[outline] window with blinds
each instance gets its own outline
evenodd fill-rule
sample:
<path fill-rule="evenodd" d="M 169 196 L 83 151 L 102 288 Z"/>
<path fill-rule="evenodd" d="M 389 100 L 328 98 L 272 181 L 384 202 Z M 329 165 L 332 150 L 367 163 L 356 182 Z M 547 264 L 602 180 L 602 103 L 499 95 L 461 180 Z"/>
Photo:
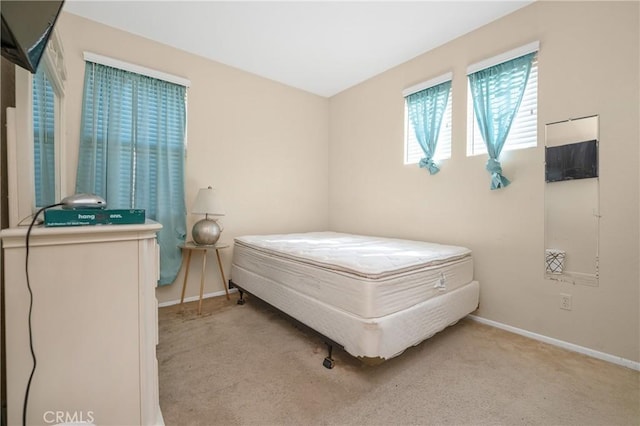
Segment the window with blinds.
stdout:
<path fill-rule="evenodd" d="M 538 76 L 538 62 L 536 57 L 533 62 L 521 105 L 515 117 L 504 146 L 503 151 L 528 148 L 537 146 L 537 98 Z M 467 114 L 467 155 L 470 156 L 483 154 L 487 154 L 487 149 L 478 126 L 474 111 L 473 102 L 470 88 L 468 85 Z"/>
<path fill-rule="evenodd" d="M 182 193 L 186 118 L 185 114 L 186 92 L 184 88 L 164 81 L 124 71 L 88 63 L 90 67 L 99 67 L 85 83 L 84 117 L 87 128 L 83 130 L 84 142 L 81 147 L 81 173 L 87 172 L 87 176 L 78 177 L 94 182 L 96 194 L 104 194 L 111 208 L 145 208 L 149 217 L 154 217 L 160 196 L 156 190 L 152 190 L 160 180 L 167 182 L 174 193 Z M 92 162 L 90 167 L 84 167 L 86 161 Z M 163 176 L 165 172 L 170 176 Z"/>
<path fill-rule="evenodd" d="M 175 280 L 181 265 L 181 252 L 178 246 L 184 242 L 186 233 L 186 213 L 184 190 L 184 166 L 186 135 L 186 86 L 147 75 L 148 69 L 123 63 L 126 67 L 146 71 L 142 74 L 86 60 L 78 168 L 76 179 L 76 192 L 94 193 L 103 197 L 110 209 L 144 209 L 147 218 L 160 222 L 164 227 L 157 233 L 160 247 L 160 285 L 169 284 Z"/>
<path fill-rule="evenodd" d="M 447 106 L 444 113 L 433 160 L 439 160 L 451 158 L 451 143 L 452 111 L 452 90 L 451 88 L 447 102 Z M 417 164 L 424 156 L 424 152 L 418 142 L 413 128 L 408 117 L 407 103 L 405 99 L 405 121 L 404 125 L 405 131 L 405 154 L 404 165 Z"/>
<path fill-rule="evenodd" d="M 33 85 L 32 97 L 34 144 L 34 165 L 35 199 L 36 207 L 42 207 L 56 203 L 55 196 L 55 96 L 53 88 L 45 72 L 44 67 L 40 67 L 32 79 Z"/>

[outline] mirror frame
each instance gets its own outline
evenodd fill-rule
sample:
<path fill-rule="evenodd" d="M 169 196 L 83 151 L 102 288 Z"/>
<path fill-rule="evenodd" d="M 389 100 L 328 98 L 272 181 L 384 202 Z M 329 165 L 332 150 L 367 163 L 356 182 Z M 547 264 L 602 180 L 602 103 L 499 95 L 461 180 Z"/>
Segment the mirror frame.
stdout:
<path fill-rule="evenodd" d="M 547 204 L 546 185 L 553 184 L 545 181 L 545 191 L 544 202 L 545 216 L 544 233 L 545 267 L 544 278 L 550 280 L 596 287 L 599 285 L 599 260 L 600 238 L 600 183 L 599 176 L 591 179 L 595 179 L 595 185 L 596 199 L 594 200 L 595 208 L 593 215 L 595 219 L 595 251 L 593 260 L 594 272 L 589 272 L 571 271 L 565 270 L 561 273 L 551 273 L 546 270 L 546 251 L 549 247 L 548 243 L 547 226 Z M 600 137 L 600 117 L 598 113 L 593 115 L 553 122 L 545 124 L 545 149 L 549 146 L 548 139 L 549 126 L 569 123 L 586 119 L 595 119 L 595 138 L 597 141 L 599 151 Z M 600 165 L 598 164 L 598 176 L 600 172 Z M 598 154 L 598 162 L 600 164 L 599 153 Z M 581 142 L 581 140 L 576 140 L 575 142 Z"/>

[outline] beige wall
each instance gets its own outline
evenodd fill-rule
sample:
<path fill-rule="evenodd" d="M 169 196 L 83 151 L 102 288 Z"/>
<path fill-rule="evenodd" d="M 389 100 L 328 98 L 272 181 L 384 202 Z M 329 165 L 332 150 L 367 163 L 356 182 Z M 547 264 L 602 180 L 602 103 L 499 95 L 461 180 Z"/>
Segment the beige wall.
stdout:
<path fill-rule="evenodd" d="M 198 189 L 210 185 L 217 189 L 224 202 L 227 214 L 222 221 L 225 228 L 220 241 L 231 242 L 236 235 L 254 233 L 289 232 L 328 228 L 328 100 L 113 28 L 64 12 L 56 26 L 63 40 L 68 76 L 66 92 L 67 131 L 66 150 L 68 193 L 74 193 L 81 111 L 84 70 L 83 51 L 89 51 L 187 78 L 192 82 L 188 94 L 188 144 L 186 166 L 187 210 L 191 207 Z M 214 257 L 207 262 L 205 293 L 223 291 Z M 201 259 L 198 253 L 193 256 L 186 297 L 198 295 Z M 183 270 L 174 284 L 160 288 L 157 293 L 160 302 L 179 299 Z M 221 251 L 225 270 L 230 270 L 231 249 Z M 200 217 L 188 215 L 188 230 Z"/>
<path fill-rule="evenodd" d="M 86 50 L 191 79 L 188 104 L 188 151 L 186 171 L 187 207 L 192 204 L 197 188 L 212 184 L 223 197 L 227 211 L 223 241 L 242 234 L 326 229 L 429 240 L 468 246 L 474 250 L 477 278 L 482 285 L 479 316 L 640 362 L 639 271 L 639 108 L 638 2 L 539 2 L 397 67 L 327 100 L 64 12 L 58 25 L 63 40 L 69 76 L 67 91 L 67 183 L 74 185 L 84 65 L 81 52 Z M 594 114 L 600 114 L 601 191 L 600 282 L 598 287 L 577 286 L 543 280 L 544 220 L 544 123 Z M 540 40 L 539 67 L 539 147 L 503 154 L 503 168 L 513 184 L 501 191 L 490 191 L 484 156 L 466 158 L 466 66 L 472 63 L 535 40 Z M 403 89 L 453 69 L 453 157 L 443 162 L 441 172 L 433 177 L 416 166 L 403 166 Z M 208 263 L 206 292 L 220 291 L 222 286 L 213 257 Z M 182 273 L 174 284 L 157 290 L 160 302 L 178 299 Z M 194 255 L 187 296 L 198 294 L 199 258 Z M 573 311 L 559 310 L 559 293 L 573 294 Z M 223 262 L 228 272 L 231 249 L 223 251 Z M 195 218 L 189 215 L 188 228 Z"/>
<path fill-rule="evenodd" d="M 637 2 L 538 2 L 373 78 L 330 99 L 329 175 L 330 179 L 330 227 L 335 230 L 420 239 L 468 246 L 475 252 L 475 275 L 482 285 L 478 316 L 639 362 L 639 200 L 639 6 Z M 544 280 L 544 123 L 596 114 L 600 114 L 600 186 L 601 190 L 600 281 L 598 288 Z M 498 191 L 489 191 L 489 174 L 484 170 L 486 156 L 466 157 L 466 66 L 475 62 L 536 40 L 540 40 L 539 73 L 538 148 L 510 152 L 503 156 L 503 168 L 513 185 Z M 453 158 L 443 162 L 440 174 L 433 176 L 415 166 L 403 166 L 403 89 L 453 69 Z M 560 292 L 573 295 L 573 311 L 559 310 Z"/>

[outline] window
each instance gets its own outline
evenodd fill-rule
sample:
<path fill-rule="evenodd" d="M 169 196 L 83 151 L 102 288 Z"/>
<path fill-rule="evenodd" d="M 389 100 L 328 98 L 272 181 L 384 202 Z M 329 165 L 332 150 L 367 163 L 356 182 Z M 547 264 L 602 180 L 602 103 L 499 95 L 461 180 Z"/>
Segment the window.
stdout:
<path fill-rule="evenodd" d="M 537 95 L 538 66 L 537 54 L 533 61 L 529 77 L 524 93 L 522 102 L 513 122 L 503 149 L 503 151 L 528 148 L 537 146 Z M 470 156 L 483 154 L 487 154 L 487 149 L 480 132 L 474 112 L 473 101 L 469 85 L 468 85 L 467 108 L 467 155 Z"/>
<path fill-rule="evenodd" d="M 55 97 L 54 90 L 43 66 L 40 66 L 33 78 L 33 110 L 34 170 L 35 192 L 35 203 L 36 209 L 56 203 L 55 172 Z"/>
<path fill-rule="evenodd" d="M 186 121 L 186 87 L 169 81 L 93 62 L 86 61 L 76 192 L 97 194 L 105 198 L 109 209 L 144 209 L 147 217 L 161 223 L 164 228 L 157 233 L 160 250 L 160 284 L 170 284 L 175 280 L 181 264 L 181 252 L 178 245 L 184 242 L 186 234 L 186 212 L 184 190 L 184 172 Z"/>
<path fill-rule="evenodd" d="M 432 161 L 451 158 L 451 137 L 452 97 L 451 82 L 454 75 L 450 72 L 403 90 L 403 95 L 405 99 L 404 144 L 404 165 L 420 163 L 420 167 L 427 167 L 432 174 L 439 170 Z M 420 162 L 427 157 L 425 149 L 434 154 L 428 161 L 429 165 Z M 431 151 L 434 140 L 429 138 L 429 133 L 436 134 L 435 151 Z M 417 122 L 422 135 L 416 135 L 415 125 Z M 426 146 L 424 150 L 418 139 L 419 136 Z M 441 116 L 441 122 L 436 122 Z M 416 123 L 411 123 L 415 119 Z"/>
<path fill-rule="evenodd" d="M 446 108 L 443 117 L 437 142 L 436 151 L 433 158 L 435 160 L 441 160 L 451 158 L 452 112 L 452 95 L 450 90 Z M 404 165 L 416 164 L 424 157 L 424 153 L 416 138 L 415 132 L 408 119 L 407 104 L 405 100 L 405 150 Z"/>

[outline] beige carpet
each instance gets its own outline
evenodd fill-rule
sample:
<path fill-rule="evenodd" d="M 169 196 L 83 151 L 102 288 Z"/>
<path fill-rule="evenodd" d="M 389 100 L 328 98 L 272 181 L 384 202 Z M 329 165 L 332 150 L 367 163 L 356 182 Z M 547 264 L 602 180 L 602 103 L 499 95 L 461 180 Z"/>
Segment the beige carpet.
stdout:
<path fill-rule="evenodd" d="M 375 367 L 365 366 L 339 349 L 334 351 L 335 369 L 329 370 L 322 366 L 325 348 L 321 340 L 296 328 L 276 313 L 250 299 L 245 306 L 235 305 L 236 296 L 229 302 L 220 298 L 204 300 L 202 317 L 196 314 L 196 302 L 160 309 L 160 341 L 158 352 L 161 408 L 167 425 L 230 425 L 243 424 L 266 425 L 423 425 L 640 425 L 640 377 L 638 372 L 564 350 L 468 320 L 464 320 L 395 358 Z"/>

